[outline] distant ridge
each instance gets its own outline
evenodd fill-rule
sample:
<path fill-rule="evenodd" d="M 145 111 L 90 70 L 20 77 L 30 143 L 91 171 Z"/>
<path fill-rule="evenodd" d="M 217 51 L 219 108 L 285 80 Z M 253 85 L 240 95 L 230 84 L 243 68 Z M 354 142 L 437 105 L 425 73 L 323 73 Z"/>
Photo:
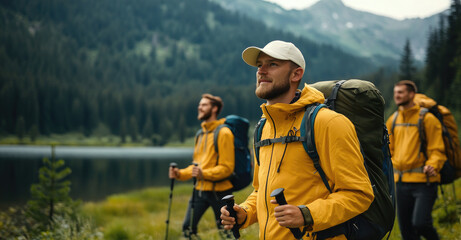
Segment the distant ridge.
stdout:
<path fill-rule="evenodd" d="M 322 0 L 307 8 L 300 10 L 286 10 L 276 4 L 258 0 L 209 0 L 218 3 L 224 8 L 242 13 L 250 17 L 263 22 L 268 26 L 288 31 L 321 44 L 330 44 L 355 55 L 371 58 L 378 62 L 387 59 L 398 60 L 407 38 L 409 39 L 416 59 L 424 60 L 429 29 L 437 26 L 440 13 L 427 18 L 417 18 L 398 20 L 391 18 L 353 9 L 347 6 L 340 0 Z"/>

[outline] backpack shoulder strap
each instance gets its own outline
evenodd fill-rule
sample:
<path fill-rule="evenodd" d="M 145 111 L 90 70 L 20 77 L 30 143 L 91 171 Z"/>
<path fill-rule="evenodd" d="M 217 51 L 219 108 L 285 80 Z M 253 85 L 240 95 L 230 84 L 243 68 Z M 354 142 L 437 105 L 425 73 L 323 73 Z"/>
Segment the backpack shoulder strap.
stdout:
<path fill-rule="evenodd" d="M 343 84 L 347 81 L 345 80 L 339 80 L 341 81 L 336 82 L 329 97 L 325 100 L 325 105 L 326 103 L 327 107 L 331 109 L 331 110 L 335 110 L 335 103 L 337 98 L 338 92 L 342 85 Z"/>
<path fill-rule="evenodd" d="M 422 153 L 424 155 L 425 159 L 423 164 L 423 168 L 426 164 L 427 159 L 428 161 L 427 148 L 427 140 L 425 132 L 424 122 L 424 118 L 425 116 L 429 111 L 429 109 L 425 108 L 422 107 L 420 110 L 418 122 L 417 126 L 418 126 L 419 135 L 420 139 L 420 153 Z M 426 181 L 429 185 L 429 177 L 430 176 L 426 175 Z"/>
<path fill-rule="evenodd" d="M 425 132 L 424 119 L 425 115 L 429 112 L 429 109 L 425 108 L 421 108 L 420 111 L 419 115 L 418 124 L 417 123 L 419 133 L 420 143 L 420 151 L 425 157 L 427 162 L 428 155 L 427 157 L 427 140 Z"/>
<path fill-rule="evenodd" d="M 301 136 L 306 136 L 306 141 L 302 142 L 305 149 L 307 153 L 312 160 L 316 169 L 329 192 L 332 193 L 331 187 L 329 185 L 326 175 L 320 165 L 320 159 L 318 153 L 316 149 L 315 141 L 314 126 L 315 119 L 318 113 L 321 108 L 328 107 L 324 104 L 314 104 L 307 106 L 306 111 L 301 124 L 300 131 Z"/>
<path fill-rule="evenodd" d="M 263 128 L 265 124 L 266 120 L 265 118 L 261 118 L 258 122 L 255 128 L 254 133 L 254 143 L 255 157 L 257 161 L 258 166 L 260 165 L 259 156 L 259 148 L 261 147 L 256 144 L 259 142 L 260 142 Z"/>
<path fill-rule="evenodd" d="M 203 129 L 201 128 L 196 132 L 195 137 L 195 144 L 196 146 L 198 142 L 200 137 L 203 133 Z"/>
<path fill-rule="evenodd" d="M 390 131 L 391 135 L 392 134 L 394 133 L 394 129 L 396 125 L 396 121 L 398 116 L 398 111 L 395 111 L 393 115 L 394 115 Z"/>
<path fill-rule="evenodd" d="M 222 124 L 218 126 L 217 126 L 215 130 L 214 131 L 213 142 L 216 153 L 218 154 L 217 159 L 217 166 L 218 164 L 219 159 L 218 138 L 220 130 L 224 127 L 228 127 L 228 128 L 230 127 L 226 124 Z"/>

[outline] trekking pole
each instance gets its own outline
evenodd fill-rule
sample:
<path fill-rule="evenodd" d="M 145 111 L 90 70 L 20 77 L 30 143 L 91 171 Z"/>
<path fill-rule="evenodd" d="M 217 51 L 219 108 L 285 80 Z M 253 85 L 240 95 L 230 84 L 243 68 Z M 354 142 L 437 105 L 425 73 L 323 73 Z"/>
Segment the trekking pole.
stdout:
<path fill-rule="evenodd" d="M 452 185 L 451 183 L 452 187 L 452 188 L 454 196 L 454 202 L 457 203 L 457 197 L 456 193 L 455 182 L 453 181 Z"/>
<path fill-rule="evenodd" d="M 234 237 L 238 240 L 240 238 L 239 227 L 237 221 L 237 216 L 236 212 L 233 208 L 235 202 L 234 201 L 234 196 L 232 195 L 228 195 L 224 197 L 221 200 L 225 202 L 227 210 L 229 211 L 230 215 L 230 216 L 234 218 L 236 223 L 234 225 L 232 229 Z"/>
<path fill-rule="evenodd" d="M 196 187 L 197 178 L 195 177 L 193 177 L 193 190 L 191 200 L 190 224 L 189 227 L 189 239 L 192 239 L 192 228 L 194 212 L 195 203 Z M 198 166 L 198 164 L 197 163 L 193 163 L 194 166 Z"/>
<path fill-rule="evenodd" d="M 286 205 L 287 203 L 283 192 L 284 190 L 284 188 L 280 188 L 273 190 L 270 196 L 273 197 L 275 197 L 276 200 L 279 205 Z M 303 234 L 299 228 L 289 228 L 292 233 L 296 239 L 302 239 L 303 235 Z"/>
<path fill-rule="evenodd" d="M 165 240 L 168 240 L 169 226 L 170 215 L 172 202 L 173 190 L 174 186 L 174 182 L 175 178 L 172 178 L 171 180 L 170 189 L 169 202 L 168 206 L 168 210 L 166 224 L 166 229 Z M 171 164 L 170 162 L 170 167 L 174 169 L 173 170 L 177 167 L 177 164 L 173 162 Z"/>

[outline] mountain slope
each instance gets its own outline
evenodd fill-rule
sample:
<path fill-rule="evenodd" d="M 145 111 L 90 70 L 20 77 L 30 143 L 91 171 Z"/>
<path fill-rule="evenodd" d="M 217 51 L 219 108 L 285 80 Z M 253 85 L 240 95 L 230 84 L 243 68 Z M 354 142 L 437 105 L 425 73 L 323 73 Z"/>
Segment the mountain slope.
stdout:
<path fill-rule="evenodd" d="M 390 18 L 352 9 L 344 5 L 341 0 L 322 0 L 304 10 L 286 10 L 275 4 L 259 0 L 210 0 L 218 3 L 225 8 L 242 13 L 250 17 L 263 22 L 268 26 L 291 32 L 297 35 L 305 37 L 315 42 L 331 44 L 353 54 L 366 57 L 398 59 L 407 38 L 410 39 L 415 57 L 420 60 L 424 58 L 429 29 L 437 25 L 438 21 L 437 15 L 423 19 L 406 19 L 401 21 Z"/>
<path fill-rule="evenodd" d="M 167 141 L 173 135 L 184 135 L 196 126 L 196 104 L 202 93 L 209 92 L 222 96 L 226 104 L 223 114 L 239 114 L 252 120 L 260 117 L 259 102 L 254 95 L 255 70 L 244 63 L 241 58 L 242 50 L 251 45 L 262 46 L 275 38 L 294 42 L 305 55 L 307 66 L 304 80 L 312 82 L 320 80 L 357 77 L 376 68 L 366 59 L 349 54 L 330 46 L 320 45 L 280 30 L 268 28 L 262 23 L 228 11 L 206 0 L 97 0 L 68 1 L 64 0 L 11 0 L 0 2 L 0 114 L 0 135 L 15 133 L 22 136 L 27 132 L 50 134 L 77 131 L 89 134 L 93 132 L 109 132 L 126 136 L 129 132 L 134 140 L 144 127 L 147 138 L 155 131 L 157 141 Z"/>

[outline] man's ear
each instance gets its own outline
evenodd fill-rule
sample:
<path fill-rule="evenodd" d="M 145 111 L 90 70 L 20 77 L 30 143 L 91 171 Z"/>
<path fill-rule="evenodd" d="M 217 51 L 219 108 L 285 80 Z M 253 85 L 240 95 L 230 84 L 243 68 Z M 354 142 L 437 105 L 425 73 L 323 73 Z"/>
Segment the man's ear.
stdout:
<path fill-rule="evenodd" d="M 410 99 L 414 99 L 414 98 L 416 94 L 415 92 L 410 91 L 409 94 Z"/>
<path fill-rule="evenodd" d="M 212 108 L 212 112 L 216 117 L 218 114 L 218 106 L 213 106 Z"/>
<path fill-rule="evenodd" d="M 301 67 L 297 67 L 299 68 L 294 69 L 291 74 L 291 81 L 294 82 L 300 82 L 303 76 L 304 72 L 304 71 Z"/>

